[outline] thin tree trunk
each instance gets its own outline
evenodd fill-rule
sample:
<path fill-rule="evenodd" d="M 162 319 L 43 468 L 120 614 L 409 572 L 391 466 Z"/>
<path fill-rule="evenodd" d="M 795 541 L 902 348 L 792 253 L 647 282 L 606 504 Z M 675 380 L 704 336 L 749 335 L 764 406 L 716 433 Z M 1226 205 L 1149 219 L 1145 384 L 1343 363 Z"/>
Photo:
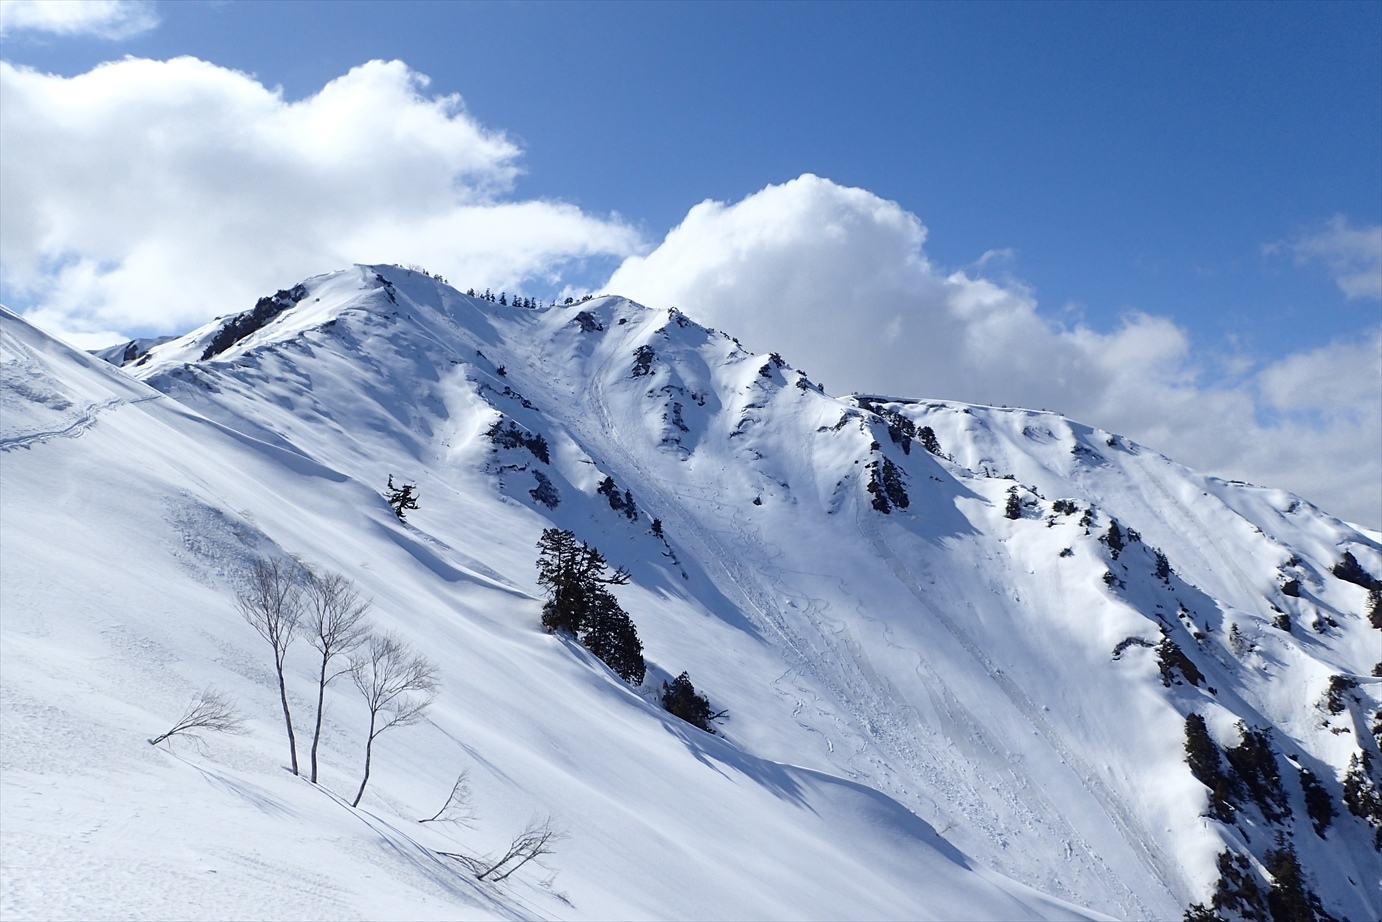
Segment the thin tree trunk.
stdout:
<path fill-rule="evenodd" d="M 319 683 L 319 696 L 316 715 L 316 722 L 311 750 L 311 783 L 316 784 L 318 779 L 318 747 L 323 717 L 324 697 L 324 690 L 326 682 L 327 658 L 323 656 L 321 672 Z"/>
<path fill-rule="evenodd" d="M 364 771 L 361 784 L 356 796 L 351 807 L 357 807 L 362 797 L 369 778 L 372 752 L 372 743 L 375 736 L 375 714 L 372 712 L 366 749 Z"/>
<path fill-rule="evenodd" d="M 294 732 L 286 692 L 286 686 L 283 671 L 282 663 L 280 660 L 277 665 L 278 678 L 280 687 L 280 695 L 290 747 L 292 773 L 299 776 L 299 769 Z"/>

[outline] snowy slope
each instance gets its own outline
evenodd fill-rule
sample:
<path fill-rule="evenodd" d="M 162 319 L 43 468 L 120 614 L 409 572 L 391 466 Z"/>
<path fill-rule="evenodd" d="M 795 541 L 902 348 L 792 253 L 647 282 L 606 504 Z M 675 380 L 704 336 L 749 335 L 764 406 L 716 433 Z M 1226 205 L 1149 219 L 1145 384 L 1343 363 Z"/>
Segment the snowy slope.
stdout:
<path fill-rule="evenodd" d="M 1209 897 L 1225 847 L 1261 860 L 1282 830 L 1328 912 L 1357 919 L 1379 915 L 1379 866 L 1369 827 L 1342 807 L 1322 838 L 1310 827 L 1292 759 L 1322 779 L 1335 801 L 1352 754 L 1374 755 L 1382 637 L 1362 616 L 1367 591 L 1330 573 L 1346 550 L 1371 574 L 1382 573 L 1379 540 L 1281 492 L 1207 479 L 1124 440 L 1046 413 L 879 398 L 831 398 L 778 357 L 750 355 L 728 336 L 615 297 L 537 311 L 495 305 L 397 267 L 360 267 L 310 280 L 184 337 L 120 352 L 143 385 L 4 316 L 4 905 L 7 915 L 85 915 L 51 894 L 158 915 L 993 918 L 1070 917 L 1074 905 L 1120 917 L 1168 918 Z M 353 577 L 376 602 L 377 616 L 439 662 L 446 687 L 429 724 L 384 737 L 377 775 L 359 813 L 287 774 L 269 654 L 233 610 L 234 587 L 252 554 L 289 554 Z M 632 691 L 576 645 L 540 632 L 533 545 L 545 526 L 568 528 L 634 574 L 618 594 L 639 627 L 650 663 L 649 680 Z M 1275 822 L 1246 804 L 1231 825 L 1209 817 L 1207 791 L 1184 762 L 1185 714 L 1201 713 L 1224 750 L 1236 743 L 1235 721 L 1270 730 L 1292 816 Z M 532 815 L 551 815 L 571 835 L 543 873 L 480 886 L 435 857 L 435 849 L 492 850 Z M 233 692 L 253 719 L 252 733 L 165 751 L 142 743 L 207 684 Z M 330 691 L 327 789 L 351 792 L 365 733 L 352 688 Z M 673 720 L 656 708 L 656 688 L 683 669 L 730 719 L 720 740 Z M 474 831 L 417 826 L 468 766 L 483 819 Z M 418 483 L 423 508 L 399 524 L 378 494 L 390 474 Z M 1168 640 L 1204 675 L 1198 685 L 1157 665 Z M 308 720 L 310 658 L 291 660 L 299 723 Z M 1357 678 L 1338 715 L 1321 704 L 1334 675 Z M 34 867 L 81 842 L 89 863 L 56 871 Z M 1110 547 L 1112 521 L 1140 536 Z M 1020 517 L 1005 515 L 1016 487 Z"/>

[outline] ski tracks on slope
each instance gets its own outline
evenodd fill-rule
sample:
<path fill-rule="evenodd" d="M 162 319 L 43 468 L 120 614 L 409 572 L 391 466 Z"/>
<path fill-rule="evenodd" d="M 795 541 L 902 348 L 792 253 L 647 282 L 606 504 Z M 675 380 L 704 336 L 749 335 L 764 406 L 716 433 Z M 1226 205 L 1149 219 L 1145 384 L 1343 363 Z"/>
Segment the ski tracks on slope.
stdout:
<path fill-rule="evenodd" d="M 6 452 L 19 448 L 29 448 L 37 444 L 41 444 L 55 438 L 78 438 L 95 424 L 100 415 L 121 406 L 137 404 L 161 398 L 163 394 L 155 394 L 137 398 L 113 398 L 89 405 L 64 426 L 54 429 L 33 431 L 10 436 L 0 437 L 0 451 Z"/>
<path fill-rule="evenodd" d="M 655 495 L 661 515 L 716 573 L 720 589 L 738 597 L 759 626 L 777 636 L 794 664 L 776 682 L 782 683 L 795 673 L 811 679 L 855 725 L 841 728 L 854 749 L 846 755 L 846 774 L 874 783 L 885 782 L 914 802 L 916 793 L 897 783 L 898 777 L 914 779 L 945 798 L 967 823 L 1004 848 L 1007 844 L 1002 822 L 973 784 L 976 770 L 1002 753 L 986 742 L 975 719 L 918 652 L 885 639 L 895 648 L 910 651 L 942 725 L 940 745 L 919 751 L 918 735 L 929 735 L 917 717 L 915 707 L 902 700 L 891 684 L 874 673 L 861 645 L 850 636 L 846 623 L 827 618 L 828 601 L 807 596 L 787 585 L 774 565 L 751 572 L 745 561 L 762 556 L 767 544 L 749 530 L 738 509 L 731 509 L 729 519 L 734 528 L 731 549 L 663 490 L 661 482 L 620 440 L 605 397 L 603 379 L 612 357 L 595 374 L 586 401 L 601 429 L 593 433 L 576 418 L 570 421 L 584 438 L 607 443 Z M 1077 843 L 1110 897 L 1118 901 L 1122 915 L 1155 916 L 1048 803 L 1039 815 L 1015 795 L 1007 797 L 1009 807 L 1032 822 L 1045 818 L 1063 827 L 1066 841 Z M 1093 776 L 1018 688 L 988 661 L 968 637 L 956 636 L 963 647 L 981 663 L 1018 708 L 1084 778 Z M 794 612 L 813 626 L 821 647 L 795 630 L 775 601 L 772 588 L 781 599 L 805 598 L 805 607 L 793 604 Z M 1133 822 L 1102 784 L 1100 801 L 1125 836 L 1138 843 L 1129 830 Z M 889 548 L 878 548 L 910 592 L 921 598 L 919 586 L 900 575 L 906 572 Z M 800 695 L 816 694 L 793 682 L 796 717 L 807 703 Z M 870 748 L 883 757 L 867 768 L 856 765 Z M 684 498 L 726 505 L 706 495 Z M 820 733 L 819 728 L 800 723 L 809 732 Z M 1007 789 L 987 779 L 992 790 Z M 941 617 L 953 633 L 959 627 Z M 1144 860 L 1153 868 L 1158 864 L 1152 857 Z M 1032 884 L 1059 885 L 1058 880 Z M 906 767 L 900 773 L 892 762 Z"/>
<path fill-rule="evenodd" d="M 645 488 L 653 492 L 662 516 L 682 541 L 692 547 L 706 567 L 719 571 L 711 576 L 722 591 L 739 598 L 741 608 L 760 628 L 778 637 L 788 656 L 790 667 L 777 681 L 781 683 L 794 674 L 809 674 L 823 691 L 828 693 L 858 727 L 869 727 L 871 735 L 845 727 L 855 751 L 848 756 L 851 765 L 870 746 L 890 737 L 895 756 L 903 754 L 903 741 L 912 739 L 912 733 L 898 733 L 893 721 L 881 722 L 885 707 L 861 708 L 854 701 L 864 688 L 873 688 L 862 676 L 845 675 L 844 664 L 856 662 L 855 657 L 842 655 L 840 649 L 819 650 L 793 628 L 757 574 L 750 571 L 743 561 L 762 554 L 764 544 L 748 535 L 731 514 L 736 533 L 727 540 L 738 547 L 730 550 L 720 536 L 702 527 L 679 500 L 668 496 L 657 476 L 620 443 L 617 427 L 610 414 L 602 380 L 614 359 L 611 355 L 593 376 L 585 401 L 598 422 L 598 432 L 591 432 L 578 417 L 568 422 L 588 441 L 606 443 L 638 476 Z M 819 635 L 829 648 L 833 631 L 823 629 L 820 622 L 823 600 L 807 599 L 805 609 L 797 609 L 816 626 Z M 801 693 L 813 694 L 795 684 L 791 693 L 796 699 L 796 714 L 807 704 Z M 819 667 L 823 661 L 838 664 L 841 673 L 834 678 Z M 877 771 L 845 770 L 855 778 L 877 779 Z M 693 502 L 726 505 L 708 496 L 685 496 Z M 797 591 L 786 591 L 786 597 L 803 595 Z M 803 724 L 809 731 L 820 732 L 818 728 Z M 889 774 L 899 774 L 890 766 L 886 767 Z"/>
<path fill-rule="evenodd" d="M 1083 786 L 1098 803 L 1153 880 L 1160 882 L 1177 877 L 1175 866 L 1156 850 L 1151 837 L 1124 803 L 1098 776 L 1095 771 L 1064 738 L 1030 698 L 973 640 L 953 619 L 932 602 L 911 569 L 902 561 L 874 524 L 859 516 L 859 531 L 870 541 L 898 579 L 927 611 L 941 624 L 984 671 L 1013 707 L 1076 774 Z M 1047 802 L 1035 788 L 1029 785 L 1026 789 L 1030 798 L 1041 803 L 1045 817 L 1064 828 L 1071 842 L 1077 843 L 1087 856 L 1090 865 L 1112 894 L 1121 891 L 1125 894 L 1124 908 L 1149 919 L 1156 916 L 1114 872 L 1085 840 L 1061 818 L 1060 812 Z M 1173 902 L 1175 894 L 1167 893 Z"/>

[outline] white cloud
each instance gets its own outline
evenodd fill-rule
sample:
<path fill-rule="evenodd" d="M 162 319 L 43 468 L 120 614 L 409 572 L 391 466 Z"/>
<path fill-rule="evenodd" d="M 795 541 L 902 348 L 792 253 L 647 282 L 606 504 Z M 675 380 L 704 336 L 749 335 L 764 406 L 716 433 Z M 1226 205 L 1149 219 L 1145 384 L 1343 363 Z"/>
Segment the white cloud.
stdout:
<path fill-rule="evenodd" d="M 520 149 L 501 133 L 488 130 L 467 115 L 458 96 L 425 96 L 426 79 L 399 62 L 375 61 L 355 68 L 307 99 L 292 102 L 245 74 L 186 57 L 163 62 L 128 58 L 68 79 L 0 62 L 0 146 L 5 160 L 0 176 L 0 269 L 8 298 L 39 323 L 58 331 L 146 330 L 179 331 L 219 314 L 242 310 L 264 293 L 314 274 L 359 262 L 416 262 L 463 285 L 512 288 L 526 278 L 557 279 L 564 264 L 589 257 L 623 257 L 641 246 L 638 234 L 616 217 L 595 217 L 564 203 L 512 200 Z"/>
<path fill-rule="evenodd" d="M 250 76 L 194 59 L 125 60 L 67 79 L 0 62 L 0 201 L 0 276 L 6 299 L 47 328 L 70 334 L 181 331 L 214 315 L 242 310 L 265 293 L 315 273 L 358 262 L 417 262 L 463 285 L 512 290 L 526 279 L 558 287 L 564 270 L 588 258 L 625 258 L 605 288 L 658 307 L 673 304 L 763 350 L 778 350 L 834 391 L 861 390 L 1051 408 L 1131 436 L 1194 466 L 1295 490 L 1338 513 L 1374 525 L 1382 521 L 1382 338 L 1377 335 L 1291 356 L 1229 385 L 1202 385 L 1189 337 L 1166 318 L 1131 313 L 1111 332 L 1061 324 L 1039 312 L 1033 293 L 1015 281 L 977 275 L 1004 258 L 996 251 L 963 272 L 942 272 L 925 257 L 926 227 L 895 203 L 809 175 L 761 191 L 733 205 L 705 201 L 646 256 L 639 234 L 616 216 L 592 216 L 569 204 L 514 198 L 520 150 L 510 139 L 471 120 L 457 96 L 426 96 L 426 79 L 399 62 L 372 62 L 352 70 L 307 99 L 291 102 Z M 1376 233 L 1337 219 L 1326 232 L 1290 245 L 1298 257 L 1325 259 L 1346 289 L 1367 297 Z"/>
<path fill-rule="evenodd" d="M 860 391 L 1050 408 L 1139 440 L 1195 467 L 1294 490 L 1338 514 L 1376 526 L 1382 519 L 1382 332 L 1287 357 L 1232 385 L 1204 385 L 1188 335 L 1166 318 L 1132 313 L 1112 332 L 1064 326 L 1039 313 L 1033 293 L 1014 281 L 997 282 L 961 272 L 943 273 L 928 261 L 922 249 L 927 232 L 915 215 L 870 193 L 809 175 L 762 190 L 733 205 L 703 201 L 650 254 L 627 258 L 604 288 L 655 306 L 676 305 L 703 322 L 728 329 L 756 350 L 778 350 L 834 392 Z"/>
<path fill-rule="evenodd" d="M 1326 228 L 1318 233 L 1301 236 L 1295 240 L 1268 245 L 1267 252 L 1287 251 L 1293 253 L 1299 263 L 1318 261 L 1326 265 L 1339 288 L 1350 299 L 1382 299 L 1382 224 L 1358 228 L 1352 226 L 1344 215 L 1336 215 L 1327 224 Z"/>
<path fill-rule="evenodd" d="M 150 30 L 160 24 L 153 3 L 143 0 L 0 0 L 0 35 L 6 36 L 25 31 L 64 36 L 89 35 L 110 40 L 124 39 Z"/>

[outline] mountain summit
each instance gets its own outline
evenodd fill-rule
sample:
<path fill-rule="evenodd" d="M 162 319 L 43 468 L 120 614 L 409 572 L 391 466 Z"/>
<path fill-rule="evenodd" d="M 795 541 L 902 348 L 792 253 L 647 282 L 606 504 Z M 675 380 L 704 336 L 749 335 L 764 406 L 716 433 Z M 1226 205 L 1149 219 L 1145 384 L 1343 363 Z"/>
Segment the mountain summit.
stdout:
<path fill-rule="evenodd" d="M 464 294 L 416 269 L 363 265 L 307 280 L 184 336 L 82 356 L 3 314 L 3 831 L 6 916 L 1001 918 L 1115 917 L 1261 919 L 1379 916 L 1382 540 L 1284 492 L 1200 475 L 1124 438 L 1051 413 L 874 395 L 832 396 L 780 356 L 752 354 L 727 334 L 614 296 L 539 308 Z M 426 720 L 382 736 L 361 806 L 350 808 L 370 716 L 349 680 L 326 686 L 320 785 L 289 775 L 273 654 L 235 609 L 255 560 L 280 560 L 353 580 L 377 625 L 431 658 L 442 688 Z M 629 580 L 608 587 L 638 630 L 648 674 L 632 687 L 571 635 L 544 632 L 536 546 L 546 530 L 568 531 Z M 481 881 L 453 856 L 495 854 L 534 816 L 565 834 L 537 872 Z M 247 732 L 148 746 L 196 693 L 211 686 L 234 698 Z M 302 742 L 318 699 L 311 648 L 299 643 L 285 658 L 285 698 Z M 707 733 L 663 710 L 663 693 L 684 673 L 722 719 Z M 466 770 L 477 818 L 467 824 L 423 824 Z M 401 519 L 382 495 L 391 481 L 414 487 L 419 507 Z"/>

